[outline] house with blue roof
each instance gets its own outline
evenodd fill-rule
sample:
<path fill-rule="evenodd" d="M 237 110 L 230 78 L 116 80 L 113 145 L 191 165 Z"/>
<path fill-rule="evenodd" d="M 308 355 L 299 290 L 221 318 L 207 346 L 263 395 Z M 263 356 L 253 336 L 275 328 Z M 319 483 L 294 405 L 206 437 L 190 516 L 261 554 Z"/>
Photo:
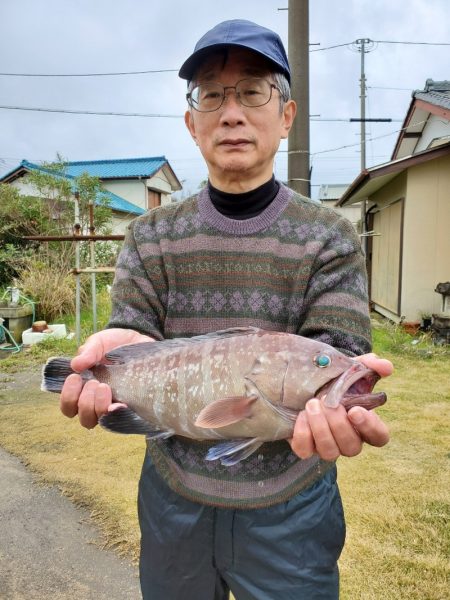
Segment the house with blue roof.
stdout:
<path fill-rule="evenodd" d="M 99 178 L 104 190 L 102 195 L 107 197 L 112 211 L 113 220 L 112 224 L 114 233 L 123 233 L 131 220 L 151 209 L 171 202 L 171 193 L 181 190 L 182 186 L 165 156 L 136 158 L 65 162 L 65 177 L 72 180 L 84 173 Z M 47 170 L 41 165 L 24 160 L 19 165 L 1 177 L 0 182 L 12 185 L 25 195 L 36 195 L 36 192 L 27 181 L 27 173 L 34 170 Z"/>

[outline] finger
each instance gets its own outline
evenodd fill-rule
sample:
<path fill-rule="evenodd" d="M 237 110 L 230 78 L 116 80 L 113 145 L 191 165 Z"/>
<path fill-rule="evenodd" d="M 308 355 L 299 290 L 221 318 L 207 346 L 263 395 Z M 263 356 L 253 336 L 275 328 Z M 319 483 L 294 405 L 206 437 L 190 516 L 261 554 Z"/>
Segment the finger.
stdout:
<path fill-rule="evenodd" d="M 288 440 L 294 453 L 301 458 L 304 459 L 310 458 L 315 452 L 316 448 L 315 449 L 314 439 L 305 414 L 302 410 L 297 419 L 295 425 L 292 439 Z"/>
<path fill-rule="evenodd" d="M 327 460 L 335 460 L 340 456 L 340 451 L 331 431 L 324 411 L 319 400 L 316 397 L 307 402 L 305 409 L 309 426 L 311 430 L 317 452 L 322 459 Z"/>
<path fill-rule="evenodd" d="M 98 420 L 95 408 L 96 395 L 98 386 L 100 385 L 98 381 L 90 380 L 84 385 L 78 401 L 78 412 L 80 423 L 83 427 L 90 429 L 96 426 Z"/>
<path fill-rule="evenodd" d="M 67 378 L 63 386 L 60 397 L 60 409 L 63 414 L 70 418 L 74 417 L 78 412 L 78 401 L 83 385 L 82 378 L 76 374 L 70 374 Z"/>
<path fill-rule="evenodd" d="M 71 364 L 72 369 L 78 372 L 80 372 L 91 367 L 99 362 L 103 355 L 103 344 L 97 339 L 92 340 L 88 339 L 84 345 L 78 349 L 79 354 L 72 359 Z"/>
<path fill-rule="evenodd" d="M 328 408 L 322 405 L 323 411 L 328 423 L 329 428 L 341 455 L 349 457 L 358 455 L 361 452 L 363 444 L 361 437 L 354 427 L 352 423 L 349 419 L 345 408 L 341 405 L 335 408 Z"/>
<path fill-rule="evenodd" d="M 363 364 L 367 367 L 372 369 L 378 373 L 382 377 L 386 377 L 392 374 L 394 369 L 393 365 L 390 361 L 386 359 L 380 358 L 374 353 L 370 353 L 354 358 Z"/>
<path fill-rule="evenodd" d="M 108 385 L 104 383 L 100 383 L 97 388 L 95 396 L 94 405 L 96 415 L 98 419 L 103 415 L 107 413 L 110 406 L 112 402 L 112 393 L 111 389 Z"/>
<path fill-rule="evenodd" d="M 389 430 L 385 423 L 381 419 L 374 411 L 368 411 L 361 407 L 354 407 L 348 411 L 348 417 L 356 430 L 364 441 L 373 446 L 382 447 L 389 441 Z"/>

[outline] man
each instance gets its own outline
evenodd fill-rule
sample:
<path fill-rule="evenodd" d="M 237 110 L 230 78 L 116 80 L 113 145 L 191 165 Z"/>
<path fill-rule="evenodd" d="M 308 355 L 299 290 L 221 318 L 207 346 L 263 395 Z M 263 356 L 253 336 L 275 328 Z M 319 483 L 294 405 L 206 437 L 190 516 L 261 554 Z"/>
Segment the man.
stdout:
<path fill-rule="evenodd" d="M 108 349 L 125 344 L 195 335 L 234 326 L 251 325 L 303 335 L 327 342 L 364 362 L 385 376 L 391 372 L 391 364 L 370 354 L 370 334 L 364 265 L 358 238 L 350 224 L 338 215 L 299 196 L 273 178 L 273 164 L 280 140 L 288 136 L 297 108 L 289 96 L 290 68 L 280 38 L 273 32 L 248 21 L 237 20 L 221 23 L 204 35 L 181 68 L 180 76 L 188 81 L 186 125 L 208 165 L 209 183 L 195 199 L 154 210 L 133 221 L 118 261 L 113 292 L 113 312 L 107 329 L 90 337 L 71 364 L 77 372 L 100 361 Z M 344 542 L 345 528 L 334 463 L 339 455 L 358 455 L 364 441 L 380 447 L 388 441 L 388 430 L 374 412 L 326 408 L 313 398 L 297 420 L 291 447 L 285 442 L 265 443 L 255 455 L 230 468 L 204 461 L 207 444 L 175 437 L 165 441 L 149 442 L 139 488 L 139 517 L 142 536 L 140 570 L 143 597 L 158 600 L 225 600 L 231 588 L 237 600 L 333 599 L 338 597 L 337 561 Z M 61 411 L 70 418 L 77 414 L 84 427 L 94 427 L 111 402 L 111 392 L 107 385 L 90 380 L 84 387 L 78 374 L 68 377 L 61 396 Z"/>

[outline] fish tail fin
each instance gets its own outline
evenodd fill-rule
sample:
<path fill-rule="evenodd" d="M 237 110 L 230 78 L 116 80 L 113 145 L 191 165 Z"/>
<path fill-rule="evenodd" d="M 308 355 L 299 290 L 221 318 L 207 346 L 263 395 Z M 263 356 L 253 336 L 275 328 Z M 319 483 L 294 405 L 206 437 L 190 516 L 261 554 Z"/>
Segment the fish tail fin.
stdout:
<path fill-rule="evenodd" d="M 41 390 L 50 392 L 59 393 L 61 392 L 64 382 L 69 375 L 76 372 L 70 367 L 71 359 L 63 357 L 51 357 L 44 366 L 42 372 Z M 92 372 L 89 370 L 85 370 L 80 374 L 85 382 L 86 381 L 93 378 Z"/>

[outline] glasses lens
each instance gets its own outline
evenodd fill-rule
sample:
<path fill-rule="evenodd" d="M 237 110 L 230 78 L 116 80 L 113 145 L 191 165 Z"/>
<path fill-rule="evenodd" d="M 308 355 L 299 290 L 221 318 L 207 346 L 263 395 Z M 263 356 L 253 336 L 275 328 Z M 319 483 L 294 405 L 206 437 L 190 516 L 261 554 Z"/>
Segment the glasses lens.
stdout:
<path fill-rule="evenodd" d="M 272 88 L 270 84 L 266 79 L 253 78 L 241 80 L 236 87 L 236 93 L 238 94 L 240 101 L 244 106 L 253 107 L 262 106 L 270 101 Z"/>
<path fill-rule="evenodd" d="M 217 110 L 221 106 L 224 95 L 224 88 L 219 84 L 211 83 L 209 84 L 202 84 L 195 87 L 192 91 L 190 96 L 193 107 L 199 111 L 205 112 Z"/>

